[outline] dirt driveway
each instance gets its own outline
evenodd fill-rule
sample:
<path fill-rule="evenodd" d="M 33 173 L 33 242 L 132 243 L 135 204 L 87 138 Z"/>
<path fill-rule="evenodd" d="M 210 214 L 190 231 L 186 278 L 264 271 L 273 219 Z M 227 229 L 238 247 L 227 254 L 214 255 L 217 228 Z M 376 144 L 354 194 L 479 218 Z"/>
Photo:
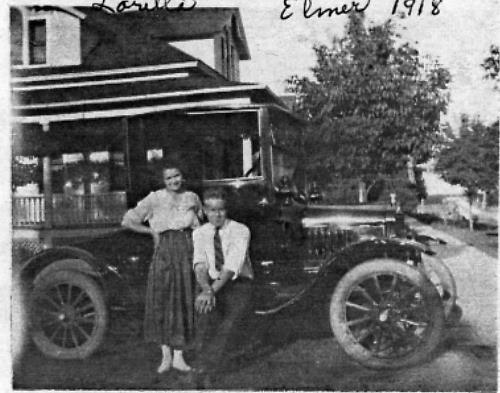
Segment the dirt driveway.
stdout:
<path fill-rule="evenodd" d="M 459 297 L 459 303 L 463 310 L 463 317 L 459 324 L 447 330 L 447 336 L 437 357 L 429 363 L 409 369 L 383 372 L 368 370 L 351 361 L 341 350 L 333 338 L 314 333 L 314 328 L 306 334 L 304 329 L 290 329 L 302 323 L 314 325 L 314 321 L 274 321 L 271 331 L 268 326 L 263 327 L 272 343 L 262 343 L 251 357 L 235 362 L 231 370 L 217 379 L 215 387 L 222 389 L 291 389 L 351 391 L 497 391 L 496 334 L 496 276 L 497 260 L 443 233 L 435 233 L 428 227 L 420 227 L 429 234 L 444 237 L 448 242 L 448 246 L 438 246 L 437 251 L 453 272 L 457 282 Z M 159 377 L 153 372 L 160 356 L 158 349 L 144 345 L 139 337 L 126 333 L 126 327 L 120 326 L 125 332 L 121 339 L 109 340 L 101 352 L 86 360 L 78 361 L 59 361 L 46 359 L 31 347 L 27 348 L 15 373 L 14 388 L 29 389 L 187 389 L 194 387 L 184 375 L 172 373 Z"/>

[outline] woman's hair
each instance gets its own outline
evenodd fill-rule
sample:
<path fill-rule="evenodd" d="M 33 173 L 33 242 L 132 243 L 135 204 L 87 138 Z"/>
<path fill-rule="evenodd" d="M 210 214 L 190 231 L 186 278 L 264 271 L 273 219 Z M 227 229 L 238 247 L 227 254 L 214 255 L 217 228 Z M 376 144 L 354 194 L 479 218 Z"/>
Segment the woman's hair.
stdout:
<path fill-rule="evenodd" d="M 178 169 L 183 175 L 184 171 L 184 170 L 182 166 L 179 162 L 170 160 L 166 160 L 161 162 L 161 172 L 163 173 L 165 170 L 170 169 Z"/>
<path fill-rule="evenodd" d="M 226 193 L 224 189 L 219 187 L 215 187 L 217 188 L 210 188 L 204 191 L 203 196 L 203 201 L 205 201 L 211 199 L 219 199 L 224 201 L 227 202 L 227 197 Z"/>

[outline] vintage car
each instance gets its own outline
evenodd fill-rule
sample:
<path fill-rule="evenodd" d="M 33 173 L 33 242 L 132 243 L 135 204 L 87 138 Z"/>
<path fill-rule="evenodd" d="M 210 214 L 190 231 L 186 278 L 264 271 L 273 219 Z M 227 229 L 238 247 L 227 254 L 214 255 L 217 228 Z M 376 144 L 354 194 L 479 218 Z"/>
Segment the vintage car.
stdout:
<path fill-rule="evenodd" d="M 454 281 L 447 267 L 434 256 L 431 249 L 411 236 L 405 228 L 403 215 L 388 205 L 335 206 L 317 203 L 311 204 L 296 184 L 298 160 L 289 148 L 281 146 L 275 137 L 266 137 L 272 130 L 272 123 L 261 119 L 272 117 L 271 109 L 261 108 L 256 111 L 257 133 L 251 148 L 243 149 L 243 169 L 239 175 L 228 176 L 226 167 L 220 167 L 219 175 L 211 168 L 212 175 L 186 186 L 198 192 L 209 187 L 224 187 L 229 195 L 229 216 L 249 226 L 252 236 L 250 253 L 255 272 L 255 318 L 262 318 L 279 313 L 301 313 L 303 318 L 312 318 L 330 328 L 341 347 L 349 356 L 364 366 L 377 369 L 407 367 L 423 361 L 432 355 L 440 342 L 446 319 L 455 305 L 457 295 Z M 152 252 L 151 237 L 118 228 L 107 235 L 74 244 L 49 248 L 37 254 L 24 263 L 21 276 L 28 293 L 31 336 L 37 348 L 48 356 L 61 359 L 85 358 L 93 354 L 102 344 L 111 319 L 118 311 L 135 310 L 127 314 L 141 319 L 147 272 Z"/>

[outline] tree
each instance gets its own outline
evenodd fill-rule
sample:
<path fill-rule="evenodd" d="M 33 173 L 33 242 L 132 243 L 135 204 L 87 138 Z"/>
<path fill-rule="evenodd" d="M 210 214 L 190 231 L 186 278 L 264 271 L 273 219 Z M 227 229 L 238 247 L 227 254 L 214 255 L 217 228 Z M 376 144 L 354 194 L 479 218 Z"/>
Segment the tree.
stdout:
<path fill-rule="evenodd" d="M 462 121 L 462 125 L 458 136 L 448 142 L 438 156 L 436 171 L 440 172 L 445 180 L 452 184 L 458 184 L 465 188 L 470 207 L 472 204 L 472 200 L 480 189 L 494 195 L 498 196 L 499 156 L 499 122 L 497 121 L 489 126 L 486 126 L 478 120 L 469 121 L 465 116 Z M 472 230 L 472 215 L 470 215 L 470 225 Z"/>
<path fill-rule="evenodd" d="M 438 66 L 432 68 L 428 74 L 424 73 L 423 66 L 419 60 L 419 52 L 407 43 L 401 44 L 392 21 L 366 28 L 362 14 L 352 13 L 349 18 L 344 38 L 335 37 L 331 46 L 318 45 L 313 48 L 316 56 L 316 63 L 312 70 L 313 78 L 293 76 L 288 80 L 288 89 L 297 96 L 296 112 L 310 121 L 311 125 L 305 136 L 304 147 L 306 152 L 308 172 L 331 181 L 336 174 L 346 178 L 357 178 L 372 186 L 381 175 L 392 175 L 405 168 L 409 158 L 418 163 L 425 161 L 430 157 L 434 147 L 440 140 L 439 122 L 441 113 L 445 113 L 448 100 L 446 90 L 450 77 L 448 71 Z"/>
<path fill-rule="evenodd" d="M 484 78 L 491 79 L 495 82 L 495 89 L 498 89 L 499 74 L 500 68 L 500 49 L 498 45 L 490 45 L 490 51 L 489 56 L 485 58 L 483 63 L 481 65 L 484 69 L 486 73 Z"/>

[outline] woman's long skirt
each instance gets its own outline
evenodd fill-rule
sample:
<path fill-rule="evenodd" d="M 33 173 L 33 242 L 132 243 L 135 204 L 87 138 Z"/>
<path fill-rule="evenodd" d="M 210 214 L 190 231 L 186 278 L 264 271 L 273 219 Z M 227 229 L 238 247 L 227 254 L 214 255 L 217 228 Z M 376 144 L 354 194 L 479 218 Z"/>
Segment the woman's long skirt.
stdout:
<path fill-rule="evenodd" d="M 176 349 L 183 349 L 194 337 L 194 285 L 192 265 L 193 248 L 191 231 L 186 230 L 182 231 L 165 231 L 160 236 L 160 242 L 154 253 L 152 262 L 149 269 L 146 297 L 144 329 L 145 341 L 168 345 Z"/>

